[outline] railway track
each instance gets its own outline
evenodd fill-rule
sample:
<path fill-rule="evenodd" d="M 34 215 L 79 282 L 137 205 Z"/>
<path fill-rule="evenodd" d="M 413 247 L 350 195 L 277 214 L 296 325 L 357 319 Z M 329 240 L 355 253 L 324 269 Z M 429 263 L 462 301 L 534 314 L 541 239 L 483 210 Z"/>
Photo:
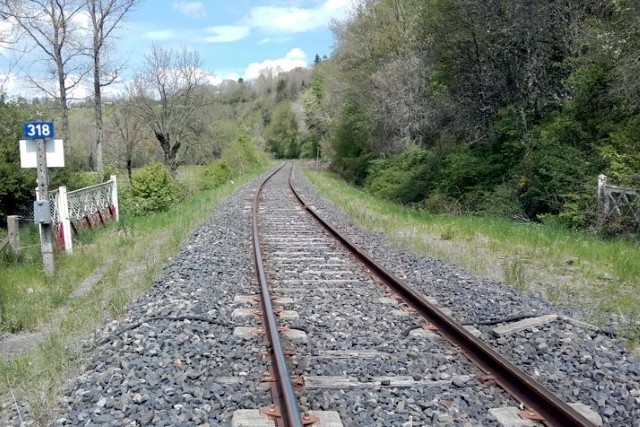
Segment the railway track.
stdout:
<path fill-rule="evenodd" d="M 547 389 L 597 424 L 625 427 L 640 427 L 640 365 L 619 341 L 565 317 L 570 311 L 555 317 L 549 304 L 515 293 L 503 285 L 478 279 L 450 264 L 426 257 L 419 257 L 388 244 L 383 236 L 352 228 L 340 212 L 322 200 L 296 170 L 293 184 L 310 207 L 301 206 L 288 186 L 289 168 L 278 171 L 256 197 L 261 180 L 246 186 L 225 201 L 209 221 L 193 233 L 174 256 L 148 292 L 128 308 L 125 316 L 109 323 L 84 344 L 91 357 L 84 372 L 71 383 L 51 424 L 58 426 L 82 425 L 173 426 L 177 425 L 255 427 L 280 425 L 347 426 L 523 426 L 540 424 L 519 417 L 521 403 L 546 417 L 532 395 L 514 397 L 505 391 L 508 380 L 500 377 L 493 366 L 475 366 L 465 354 L 466 347 L 433 327 L 435 314 L 419 315 L 423 308 L 416 302 L 405 302 L 373 275 L 374 266 L 364 266 L 309 214 L 316 211 L 394 272 L 431 305 L 454 318 Z M 3 424 L 20 426 L 29 409 L 18 404 Z M 572 412 L 568 424 L 554 412 L 547 425 L 590 425 Z M 264 265 L 263 280 L 270 289 L 260 290 L 253 265 Z M 253 259 L 252 246 L 260 248 L 262 261 Z M 270 326 L 264 327 L 262 319 L 274 309 Z M 252 235 L 258 234 L 259 245 L 251 245 Z M 538 324 L 519 325 L 518 320 Z M 261 304 L 259 294 L 268 297 Z"/>
<path fill-rule="evenodd" d="M 451 407 L 462 401 L 467 407 L 492 408 L 520 405 L 519 417 L 555 426 L 594 426 L 592 422 L 489 347 L 424 296 L 404 284 L 325 222 L 297 193 L 287 178 L 290 168 L 282 168 L 264 182 L 266 196 L 262 200 L 258 192 L 254 204 L 254 237 L 255 259 L 261 290 L 263 316 L 272 358 L 271 365 L 278 385 L 274 389 L 274 399 L 280 408 L 272 413 L 281 416 L 281 425 L 297 426 L 313 420 L 308 414 L 312 408 L 338 408 L 343 425 L 419 425 L 464 421 L 470 425 L 490 422 L 478 417 L 478 411 L 457 407 L 457 421 L 448 415 L 422 411 L 425 396 L 435 396 L 445 388 Z M 386 405 L 371 396 L 388 389 Z M 395 408 L 413 406 L 408 416 L 397 416 Z M 296 399 L 292 378 L 304 378 L 296 383 L 304 386 Z M 472 402 L 467 391 L 475 387 L 482 398 Z M 278 312 L 272 311 L 271 299 L 282 302 Z M 349 407 L 340 402 L 340 396 L 347 396 L 347 402 L 360 402 Z M 283 313 L 285 318 L 279 323 L 275 316 Z M 294 355 L 288 363 L 285 356 L 287 352 Z M 364 412 L 369 420 L 357 416 Z M 284 331 L 282 340 L 277 332 Z"/>

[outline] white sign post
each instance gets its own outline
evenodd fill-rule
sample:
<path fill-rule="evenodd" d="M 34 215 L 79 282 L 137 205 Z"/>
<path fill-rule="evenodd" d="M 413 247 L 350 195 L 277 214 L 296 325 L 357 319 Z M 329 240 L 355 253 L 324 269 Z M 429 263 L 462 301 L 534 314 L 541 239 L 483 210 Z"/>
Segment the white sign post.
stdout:
<path fill-rule="evenodd" d="M 50 211 L 50 206 L 48 188 L 48 167 L 64 167 L 64 156 L 62 146 L 62 140 L 54 140 L 54 128 L 52 122 L 43 122 L 39 112 L 32 122 L 24 122 L 23 131 L 25 140 L 20 140 L 21 167 L 26 168 L 37 167 L 37 200 L 34 204 L 34 221 L 40 225 L 41 249 L 43 260 L 44 271 L 47 276 L 54 276 L 55 268 L 53 252 L 53 226 Z M 50 158 L 51 164 L 47 165 Z"/>

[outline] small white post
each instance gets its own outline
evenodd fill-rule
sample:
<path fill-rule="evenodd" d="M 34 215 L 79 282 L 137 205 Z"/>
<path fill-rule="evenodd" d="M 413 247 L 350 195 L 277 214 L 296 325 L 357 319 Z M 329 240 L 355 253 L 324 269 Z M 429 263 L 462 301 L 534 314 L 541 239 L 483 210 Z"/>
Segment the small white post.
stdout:
<path fill-rule="evenodd" d="M 599 216 L 599 220 L 602 221 L 609 215 L 609 199 L 606 193 L 607 179 L 606 175 L 600 174 L 598 177 L 598 195 Z"/>
<path fill-rule="evenodd" d="M 607 183 L 607 179 L 606 175 L 602 174 L 601 173 L 598 177 L 598 197 L 602 197 L 604 194 L 604 187 L 605 187 Z"/>
<path fill-rule="evenodd" d="M 69 214 L 67 191 L 65 186 L 59 187 L 59 188 L 57 200 L 57 207 L 60 224 L 61 228 L 62 226 L 65 252 L 68 254 L 73 254 L 72 241 L 71 224 Z"/>
<path fill-rule="evenodd" d="M 117 179 L 116 175 L 111 175 L 110 177 L 110 181 L 112 181 L 112 201 L 114 208 L 114 217 L 117 223 L 118 221 L 119 223 L 119 213 L 118 198 L 117 183 Z"/>

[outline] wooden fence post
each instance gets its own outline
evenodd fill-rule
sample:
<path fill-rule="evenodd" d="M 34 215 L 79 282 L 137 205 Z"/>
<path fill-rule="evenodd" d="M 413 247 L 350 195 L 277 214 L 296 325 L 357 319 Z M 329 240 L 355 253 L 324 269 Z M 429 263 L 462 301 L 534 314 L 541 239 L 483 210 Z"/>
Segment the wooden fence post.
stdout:
<path fill-rule="evenodd" d="M 19 223 L 19 217 L 15 215 L 7 216 L 8 235 L 9 239 L 9 243 L 14 253 L 18 254 L 20 251 Z"/>

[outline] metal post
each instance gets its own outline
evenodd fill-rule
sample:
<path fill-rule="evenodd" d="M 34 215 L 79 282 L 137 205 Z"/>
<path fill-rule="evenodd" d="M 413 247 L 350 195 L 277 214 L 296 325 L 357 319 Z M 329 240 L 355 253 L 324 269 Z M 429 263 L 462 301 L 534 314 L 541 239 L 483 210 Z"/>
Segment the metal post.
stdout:
<path fill-rule="evenodd" d="M 48 179 L 45 139 L 36 139 L 37 157 L 37 166 L 38 200 L 45 200 L 49 204 Z M 54 265 L 52 230 L 53 226 L 50 222 L 49 224 L 41 224 L 41 251 L 43 258 L 43 264 L 45 275 L 52 276 L 55 274 L 55 263 Z M 35 121 L 41 121 L 42 119 L 40 114 L 36 114 Z"/>
<path fill-rule="evenodd" d="M 15 254 L 18 254 L 20 250 L 19 222 L 19 216 L 12 215 L 7 217 L 8 234 L 9 240 L 9 244 Z"/>

